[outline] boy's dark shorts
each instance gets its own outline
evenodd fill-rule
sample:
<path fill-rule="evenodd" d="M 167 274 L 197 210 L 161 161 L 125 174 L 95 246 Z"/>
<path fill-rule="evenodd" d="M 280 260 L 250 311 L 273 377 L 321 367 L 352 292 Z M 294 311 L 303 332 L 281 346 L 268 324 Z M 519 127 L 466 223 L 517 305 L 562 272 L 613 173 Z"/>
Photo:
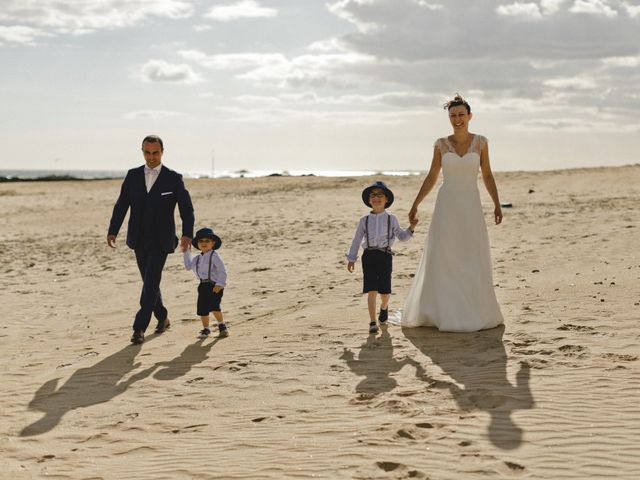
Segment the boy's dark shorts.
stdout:
<path fill-rule="evenodd" d="M 376 291 L 381 294 L 391 294 L 392 254 L 378 250 L 365 250 L 362 256 L 363 278 L 363 294 L 372 291 Z"/>
<path fill-rule="evenodd" d="M 205 283 L 200 283 L 198 287 L 197 312 L 197 315 L 202 316 L 207 316 L 211 311 L 217 312 L 221 311 L 220 306 L 224 291 L 224 287 L 219 293 L 214 293 L 213 289 L 216 284 L 207 282 Z"/>

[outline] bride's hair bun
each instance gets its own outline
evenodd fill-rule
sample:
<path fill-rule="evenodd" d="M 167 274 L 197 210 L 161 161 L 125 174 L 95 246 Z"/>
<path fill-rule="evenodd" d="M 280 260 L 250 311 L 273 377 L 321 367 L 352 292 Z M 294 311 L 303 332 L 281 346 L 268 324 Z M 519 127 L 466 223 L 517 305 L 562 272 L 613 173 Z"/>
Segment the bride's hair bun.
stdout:
<path fill-rule="evenodd" d="M 447 102 L 443 105 L 444 110 L 449 110 L 453 107 L 463 105 L 466 109 L 469 114 L 471 112 L 471 108 L 468 102 L 458 93 L 457 92 L 453 99 Z"/>

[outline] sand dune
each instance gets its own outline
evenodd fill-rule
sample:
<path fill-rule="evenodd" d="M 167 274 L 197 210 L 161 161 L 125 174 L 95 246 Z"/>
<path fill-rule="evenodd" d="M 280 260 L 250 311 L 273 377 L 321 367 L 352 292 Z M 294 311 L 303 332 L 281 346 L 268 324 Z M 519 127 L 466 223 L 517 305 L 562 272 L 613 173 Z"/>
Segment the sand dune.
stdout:
<path fill-rule="evenodd" d="M 505 318 L 504 327 L 476 333 L 456 334 L 391 326 L 374 337 L 368 335 L 365 299 L 361 296 L 360 265 L 349 275 L 343 259 L 359 217 L 366 211 L 359 194 L 374 178 L 288 178 L 187 180 L 195 203 L 197 227 L 212 226 L 224 241 L 221 253 L 230 273 L 223 305 L 232 333 L 229 339 L 196 339 L 199 323 L 195 314 L 195 281 L 178 254 L 169 257 L 162 282 L 173 328 L 161 336 L 150 333 L 142 346 L 129 345 L 130 327 L 140 289 L 139 275 L 121 232 L 115 252 L 105 246 L 106 227 L 119 186 L 118 181 L 1 184 L 0 208 L 2 393 L 1 478 L 209 479 L 314 478 L 341 479 L 636 479 L 640 468 L 640 352 L 639 235 L 640 166 L 496 175 L 502 201 L 511 203 L 502 226 L 490 226 L 496 290 Z M 424 203 L 414 241 L 396 246 L 392 308 L 399 307 L 421 255 L 435 194 Z M 421 177 L 387 177 L 397 197 L 392 210 L 403 224 Z"/>

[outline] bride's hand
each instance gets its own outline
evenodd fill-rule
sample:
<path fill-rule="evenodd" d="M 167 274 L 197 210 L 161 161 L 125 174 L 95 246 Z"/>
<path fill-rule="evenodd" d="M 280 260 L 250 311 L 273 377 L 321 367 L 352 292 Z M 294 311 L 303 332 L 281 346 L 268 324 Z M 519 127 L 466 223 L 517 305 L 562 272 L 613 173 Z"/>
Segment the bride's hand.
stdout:
<path fill-rule="evenodd" d="M 500 206 L 496 206 L 494 210 L 494 212 L 495 224 L 498 225 L 502 222 L 503 216 L 502 211 Z"/>
<path fill-rule="evenodd" d="M 413 206 L 412 207 L 408 215 L 410 224 L 415 222 L 417 225 L 418 220 L 417 215 L 417 207 Z"/>

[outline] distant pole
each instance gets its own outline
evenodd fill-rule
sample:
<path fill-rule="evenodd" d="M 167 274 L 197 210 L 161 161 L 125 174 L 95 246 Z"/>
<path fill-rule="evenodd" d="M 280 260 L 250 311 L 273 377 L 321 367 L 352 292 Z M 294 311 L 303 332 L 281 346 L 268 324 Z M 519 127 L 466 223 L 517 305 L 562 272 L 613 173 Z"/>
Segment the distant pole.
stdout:
<path fill-rule="evenodd" d="M 213 149 L 212 148 L 211 159 L 211 178 L 214 178 L 215 172 L 215 154 Z"/>

